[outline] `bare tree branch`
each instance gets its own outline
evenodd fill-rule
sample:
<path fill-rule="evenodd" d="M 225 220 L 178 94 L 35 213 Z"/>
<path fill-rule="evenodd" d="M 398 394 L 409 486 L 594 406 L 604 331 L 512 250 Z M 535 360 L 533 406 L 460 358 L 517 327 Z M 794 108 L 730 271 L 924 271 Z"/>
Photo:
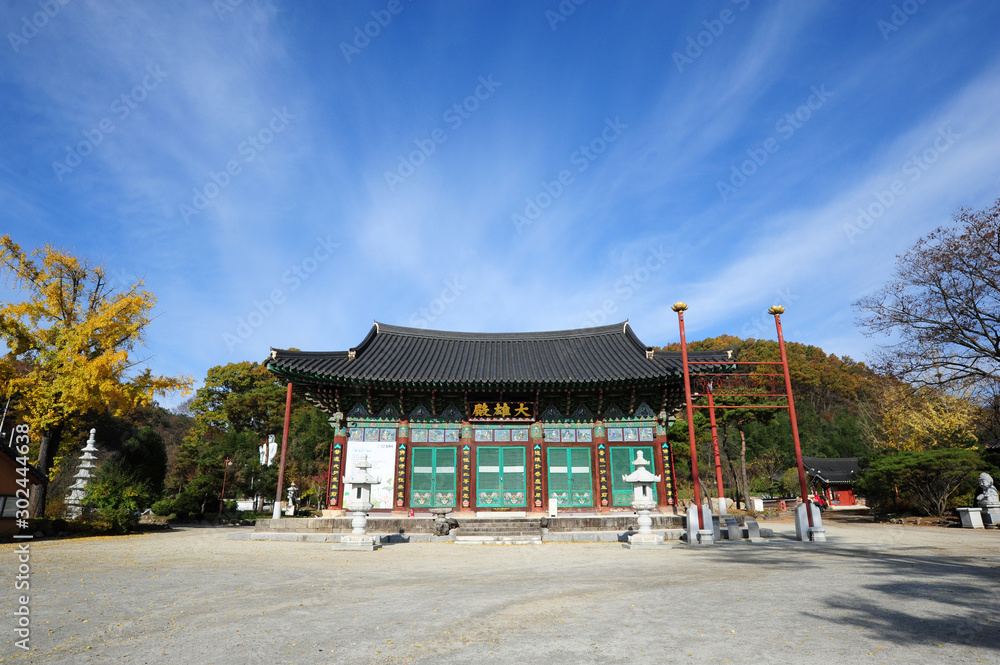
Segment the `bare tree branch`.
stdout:
<path fill-rule="evenodd" d="M 994 394 L 1000 371 L 1000 202 L 999 198 L 992 207 L 982 210 L 961 209 L 954 215 L 954 224 L 940 227 L 915 243 L 905 254 L 898 256 L 894 276 L 884 287 L 854 303 L 860 325 L 868 336 L 879 334 L 894 337 L 896 341 L 879 347 L 869 360 L 874 367 L 916 385 L 943 387 L 953 384 L 967 387 L 972 381 L 977 387 L 977 395 L 985 400 Z"/>

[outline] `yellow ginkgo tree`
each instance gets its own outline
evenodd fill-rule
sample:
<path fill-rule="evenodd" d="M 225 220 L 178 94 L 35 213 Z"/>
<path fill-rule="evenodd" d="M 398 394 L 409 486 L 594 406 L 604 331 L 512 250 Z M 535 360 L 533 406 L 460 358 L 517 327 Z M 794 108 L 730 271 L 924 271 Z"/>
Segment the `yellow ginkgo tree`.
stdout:
<path fill-rule="evenodd" d="M 874 390 L 873 401 L 868 405 L 869 417 L 869 436 L 877 448 L 889 451 L 922 451 L 940 448 L 971 448 L 977 444 L 976 432 L 980 409 L 974 402 L 970 391 L 958 392 L 955 386 L 948 392 L 926 386 L 914 387 L 889 377 L 883 377 Z"/>
<path fill-rule="evenodd" d="M 159 396 L 177 390 L 190 392 L 191 378 L 157 376 L 134 355 L 143 345 L 155 298 L 141 280 L 121 290 L 108 281 L 105 268 L 50 246 L 27 253 L 7 235 L 0 238 L 0 275 L 20 298 L 10 303 L 0 299 L 0 339 L 6 347 L 6 355 L 0 362 L 5 368 L 2 393 L 4 400 L 12 397 L 38 443 L 38 468 L 47 478 L 64 428 L 72 419 L 88 413 L 106 412 L 119 417 Z M 32 496 L 31 509 L 33 516 L 43 514 L 47 491 L 43 485 Z"/>

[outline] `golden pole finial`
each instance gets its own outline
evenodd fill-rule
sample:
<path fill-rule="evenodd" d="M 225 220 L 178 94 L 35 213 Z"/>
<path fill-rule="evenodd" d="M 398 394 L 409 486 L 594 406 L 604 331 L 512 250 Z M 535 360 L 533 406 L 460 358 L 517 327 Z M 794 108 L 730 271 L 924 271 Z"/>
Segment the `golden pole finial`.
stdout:
<path fill-rule="evenodd" d="M 778 315 L 782 314 L 786 311 L 784 306 L 778 305 L 774 305 L 769 308 L 768 313 L 772 315 Z"/>
<path fill-rule="evenodd" d="M 680 312 L 688 310 L 688 305 L 682 301 L 678 301 L 672 305 L 672 310 L 676 312 Z"/>

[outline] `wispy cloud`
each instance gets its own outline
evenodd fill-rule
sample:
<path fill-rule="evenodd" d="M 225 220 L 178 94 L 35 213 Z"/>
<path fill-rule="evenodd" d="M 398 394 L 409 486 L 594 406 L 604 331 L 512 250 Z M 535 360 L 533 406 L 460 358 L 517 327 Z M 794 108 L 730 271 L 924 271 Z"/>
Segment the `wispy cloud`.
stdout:
<path fill-rule="evenodd" d="M 861 357 L 869 344 L 854 331 L 849 303 L 886 279 L 895 254 L 962 204 L 979 205 L 996 197 L 998 47 L 988 28 L 999 10 L 981 4 L 927 5 L 887 42 L 876 25 L 893 3 L 849 10 L 832 3 L 772 5 L 741 0 L 715 6 L 583 5 L 554 31 L 537 6 L 410 3 L 349 63 L 341 47 L 384 3 L 348 4 L 241 2 L 217 12 L 210 3 L 139 4 L 73 1 L 19 51 L 0 49 L 0 91 L 5 101 L 0 173 L 3 224 L 26 246 L 53 242 L 142 276 L 160 299 L 149 346 L 158 372 L 202 375 L 211 364 L 264 356 L 268 347 L 345 348 L 357 342 L 374 320 L 465 330 L 560 329 L 630 318 L 647 344 L 666 344 L 676 338 L 675 299 L 689 301 L 691 334 L 739 333 L 782 292 L 796 294 L 787 316 L 790 336 Z M 721 199 L 716 185 L 822 85 L 831 95 L 729 199 Z M 947 126 L 962 136 L 912 183 L 902 165 Z M 851 242 L 843 227 L 898 178 L 906 190 Z M 671 55 L 706 28 L 719 33 L 692 63 L 679 72 Z M 284 276 L 311 256 L 320 237 L 337 245 L 293 290 Z M 235 345 L 225 339 L 278 289 L 283 300 Z M 62 179 L 52 165 L 94 143 Z M 30 3 L 18 3 L 2 17 L 5 30 L 17 25 Z M 413 172 L 388 186 L 401 154 Z M 727 8 L 734 18 L 722 28 L 712 23 Z M 531 223 L 518 228 L 511 218 L 532 211 Z M 277 112 L 287 119 L 279 130 L 271 124 Z M 486 95 L 482 77 L 498 84 Z M 611 141 L 607 123 L 622 127 Z"/>

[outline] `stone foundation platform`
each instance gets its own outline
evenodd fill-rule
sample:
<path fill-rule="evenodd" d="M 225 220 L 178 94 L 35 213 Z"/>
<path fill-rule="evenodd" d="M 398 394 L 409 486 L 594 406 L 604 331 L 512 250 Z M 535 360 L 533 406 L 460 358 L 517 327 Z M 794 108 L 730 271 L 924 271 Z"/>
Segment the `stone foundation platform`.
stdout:
<path fill-rule="evenodd" d="M 498 524 L 503 523 L 508 530 L 514 525 L 522 522 L 525 528 L 540 534 L 540 542 L 628 542 L 629 536 L 638 531 L 637 515 L 619 514 L 584 516 L 538 517 L 513 518 L 499 512 L 495 518 L 474 518 L 456 517 L 460 527 L 447 536 L 434 536 L 434 519 L 429 517 L 405 517 L 370 515 L 368 519 L 368 532 L 384 544 L 412 542 L 455 542 L 457 536 L 468 536 L 486 530 L 484 524 L 495 520 Z M 327 518 L 289 518 L 256 520 L 254 532 L 231 534 L 229 539 L 297 542 L 339 542 L 342 535 L 351 533 L 351 517 L 331 517 Z M 679 515 L 652 515 L 652 529 L 666 540 L 679 540 L 685 520 Z"/>

